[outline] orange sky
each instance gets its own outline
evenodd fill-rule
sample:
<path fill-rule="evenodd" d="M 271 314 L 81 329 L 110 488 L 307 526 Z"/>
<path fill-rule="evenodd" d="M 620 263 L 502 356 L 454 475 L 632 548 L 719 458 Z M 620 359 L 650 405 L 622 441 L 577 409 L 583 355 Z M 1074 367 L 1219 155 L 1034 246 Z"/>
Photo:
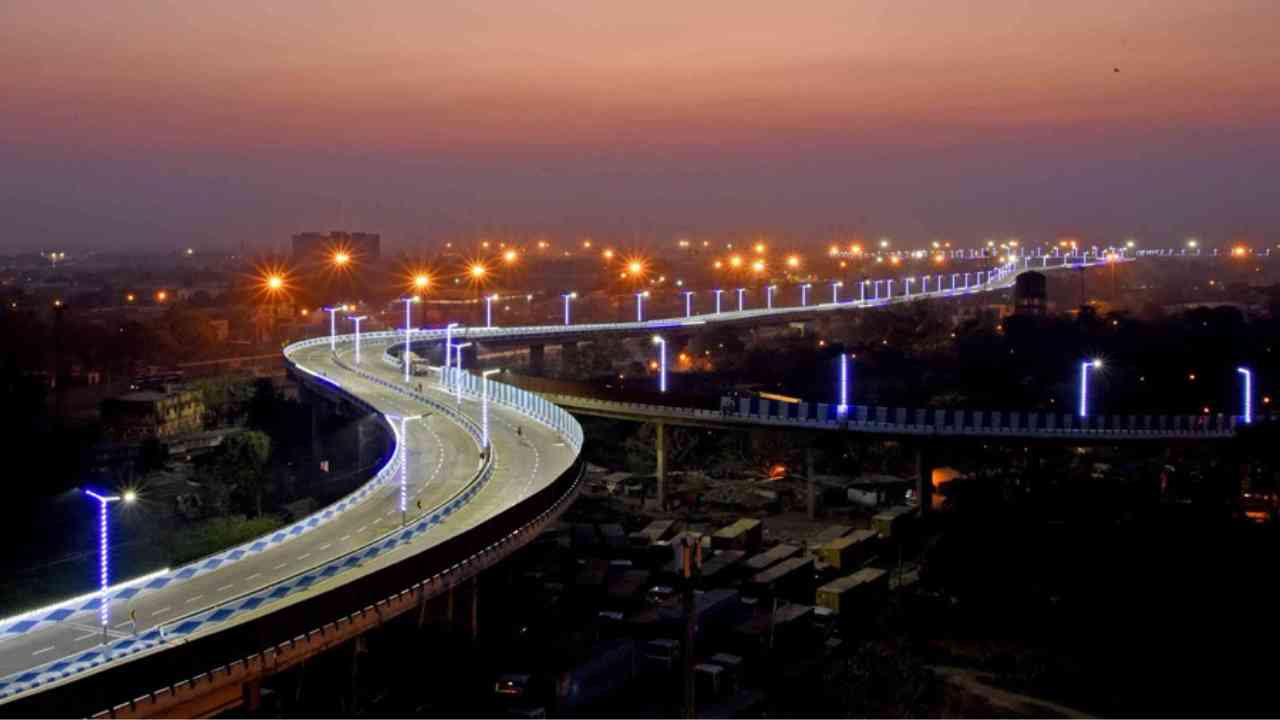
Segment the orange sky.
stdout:
<path fill-rule="evenodd" d="M 689 173 L 674 159 L 687 155 L 764 156 L 792 166 L 806 163 L 803 148 L 851 148 L 850 162 L 866 161 L 865 148 L 973 148 L 1001 134 L 1051 134 L 1065 149 L 1109 135 L 1127 142 L 1149 133 L 1207 132 L 1243 136 L 1274 130 L 1280 120 L 1280 3 L 1246 0 L 1231 2 L 1077 0 L 1071 3 L 817 0 L 795 3 L 729 1 L 613 3 L 596 0 L 348 3 L 295 0 L 268 2 L 169 3 L 128 0 L 10 0 L 0 5 L 0 149 L 27 164 L 82 153 L 96 155 L 146 147 L 161 167 L 189 153 L 279 153 L 272 166 L 210 164 L 207 173 L 235 173 L 267 184 L 281 166 L 334 150 L 430 162 L 452 157 L 476 173 L 477 192 L 500 166 L 474 164 L 474 157 L 555 156 L 575 166 L 596 153 L 609 157 L 586 174 Z M 996 164 L 1018 163 L 1017 153 L 1005 149 Z M 423 178 L 406 173 L 407 186 Z"/>

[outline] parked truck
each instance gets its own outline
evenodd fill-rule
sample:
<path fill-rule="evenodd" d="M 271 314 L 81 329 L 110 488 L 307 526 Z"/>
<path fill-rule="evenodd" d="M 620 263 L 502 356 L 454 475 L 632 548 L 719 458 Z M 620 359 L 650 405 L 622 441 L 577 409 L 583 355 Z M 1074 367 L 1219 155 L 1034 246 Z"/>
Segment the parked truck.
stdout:
<path fill-rule="evenodd" d="M 847 535 L 837 538 L 815 548 L 815 553 L 818 559 L 823 565 L 838 570 L 850 570 L 859 566 L 866 560 L 877 534 L 875 530 L 857 530 Z"/>

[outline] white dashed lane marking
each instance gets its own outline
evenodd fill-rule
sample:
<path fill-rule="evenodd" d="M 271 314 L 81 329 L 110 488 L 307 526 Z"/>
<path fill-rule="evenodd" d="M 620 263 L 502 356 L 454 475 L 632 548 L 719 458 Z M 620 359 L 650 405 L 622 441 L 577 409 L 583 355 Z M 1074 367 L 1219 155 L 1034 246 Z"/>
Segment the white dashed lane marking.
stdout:
<path fill-rule="evenodd" d="M 49 651 L 54 650 L 56 646 L 49 646 L 35 651 L 31 654 L 34 656 L 42 654 Z"/>
<path fill-rule="evenodd" d="M 153 617 L 170 611 L 172 609 L 170 605 L 150 613 Z"/>
<path fill-rule="evenodd" d="M 222 592 L 233 587 L 234 583 L 229 583 L 218 588 L 217 588 L 216 592 Z"/>
<path fill-rule="evenodd" d="M 201 599 L 204 595 L 197 595 L 185 601 L 185 604 L 190 604 L 196 602 Z"/>

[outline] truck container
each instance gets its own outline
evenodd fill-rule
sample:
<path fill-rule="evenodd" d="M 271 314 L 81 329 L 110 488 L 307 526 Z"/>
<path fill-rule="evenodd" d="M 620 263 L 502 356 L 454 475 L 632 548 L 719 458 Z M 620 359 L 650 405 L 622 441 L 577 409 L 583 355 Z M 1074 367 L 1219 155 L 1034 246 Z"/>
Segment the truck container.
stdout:
<path fill-rule="evenodd" d="M 736 573 L 730 572 L 741 565 L 746 555 L 744 551 L 736 550 L 724 550 L 716 552 L 709 560 L 704 555 L 704 562 L 701 568 L 700 575 L 703 584 L 723 584 L 728 576 Z"/>
<path fill-rule="evenodd" d="M 746 561 L 746 570 L 753 572 L 758 572 L 766 569 L 797 554 L 800 550 L 799 546 L 787 544 L 779 544 L 765 551 L 753 556 Z"/>
<path fill-rule="evenodd" d="M 750 554 L 758 553 L 763 539 L 763 524 L 760 520 L 751 518 L 743 518 L 730 525 L 716 532 L 712 537 L 712 548 L 717 549 L 731 549 L 742 550 Z"/>
<path fill-rule="evenodd" d="M 850 570 L 859 566 L 866 560 L 873 542 L 877 536 L 876 530 L 858 530 L 849 534 L 835 539 L 815 548 L 815 553 L 819 561 L 826 566 L 839 570 Z"/>
<path fill-rule="evenodd" d="M 623 528 L 620 524 L 612 523 L 607 523 L 598 525 L 599 534 L 605 547 L 612 549 L 619 549 L 624 548 L 627 544 L 627 540 L 625 532 Z"/>
<path fill-rule="evenodd" d="M 845 525 L 831 525 L 824 528 L 810 537 L 807 541 L 810 547 L 819 547 L 848 534 L 852 531 L 852 527 Z"/>
<path fill-rule="evenodd" d="M 813 559 L 808 557 L 792 557 L 756 574 L 751 578 L 748 586 L 751 592 L 762 598 L 782 598 L 805 603 L 813 594 Z"/>
<path fill-rule="evenodd" d="M 681 523 L 676 520 L 654 520 L 641 530 L 631 533 L 630 537 L 632 544 L 641 547 L 668 540 L 673 535 L 681 529 Z"/>
<path fill-rule="evenodd" d="M 873 516 L 871 522 L 871 527 L 878 533 L 881 538 L 888 539 L 894 538 L 902 532 L 911 515 L 915 512 L 914 508 L 903 506 L 898 506 L 884 511 Z"/>
<path fill-rule="evenodd" d="M 851 613 L 871 611 L 877 607 L 887 592 L 888 584 L 888 572 L 877 568 L 864 568 L 854 573 L 841 577 L 822 586 L 816 592 L 816 605 L 827 608 L 847 618 Z"/>
<path fill-rule="evenodd" d="M 649 571 L 641 569 L 632 569 L 621 573 L 608 584 L 606 591 L 606 595 L 609 606 L 613 609 L 622 610 L 628 610 L 642 602 L 643 591 L 648 587 L 651 574 Z"/>
<path fill-rule="evenodd" d="M 560 673 L 556 678 L 555 697 L 555 710 L 557 715 L 563 715 L 600 700 L 621 690 L 633 680 L 636 674 L 636 649 L 634 641 L 627 639 L 606 641 L 593 647 L 588 657 L 570 669 Z"/>

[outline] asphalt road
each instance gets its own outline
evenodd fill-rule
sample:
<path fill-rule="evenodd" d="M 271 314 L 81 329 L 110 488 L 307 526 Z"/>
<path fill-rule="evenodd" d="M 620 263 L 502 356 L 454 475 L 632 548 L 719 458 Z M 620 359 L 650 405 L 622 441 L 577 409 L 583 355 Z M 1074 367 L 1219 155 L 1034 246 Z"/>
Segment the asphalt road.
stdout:
<path fill-rule="evenodd" d="M 220 602 L 263 587 L 340 556 L 401 525 L 398 482 L 392 482 L 374 492 L 370 498 L 333 520 L 293 539 L 217 569 L 138 596 L 128 602 L 112 602 L 110 635 L 119 639 L 136 631 L 128 615 L 135 610 L 139 632 L 215 606 Z M 430 533 L 355 572 L 341 576 L 341 583 L 465 531 L 551 482 L 573 463 L 575 452 L 553 431 L 509 409 L 490 405 L 490 427 L 496 467 L 492 480 L 473 500 Z M 448 498 L 471 482 L 479 466 L 480 454 L 476 441 L 449 417 L 434 414 L 407 423 L 409 464 L 407 477 L 409 520 L 419 515 L 418 500 L 425 511 Z M 59 623 L 0 640 L 0 677 L 16 674 L 98 646 L 103 638 L 96 611 L 89 611 Z M 333 363 L 327 345 L 300 350 L 292 359 L 313 370 L 324 372 L 384 414 L 409 416 L 432 412 L 428 406 L 366 380 Z M 400 382 L 399 372 L 381 363 L 382 345 L 367 342 L 362 349 L 362 369 Z M 453 396 L 438 390 L 434 377 L 415 378 L 435 400 L 453 403 Z M 479 402 L 464 399 L 460 410 L 479 423 Z M 260 613 L 270 612 L 303 598 L 303 594 L 261 607 Z M 351 364 L 350 349 L 339 347 L 343 360 Z M 516 435 L 516 425 L 522 426 L 523 436 Z"/>

